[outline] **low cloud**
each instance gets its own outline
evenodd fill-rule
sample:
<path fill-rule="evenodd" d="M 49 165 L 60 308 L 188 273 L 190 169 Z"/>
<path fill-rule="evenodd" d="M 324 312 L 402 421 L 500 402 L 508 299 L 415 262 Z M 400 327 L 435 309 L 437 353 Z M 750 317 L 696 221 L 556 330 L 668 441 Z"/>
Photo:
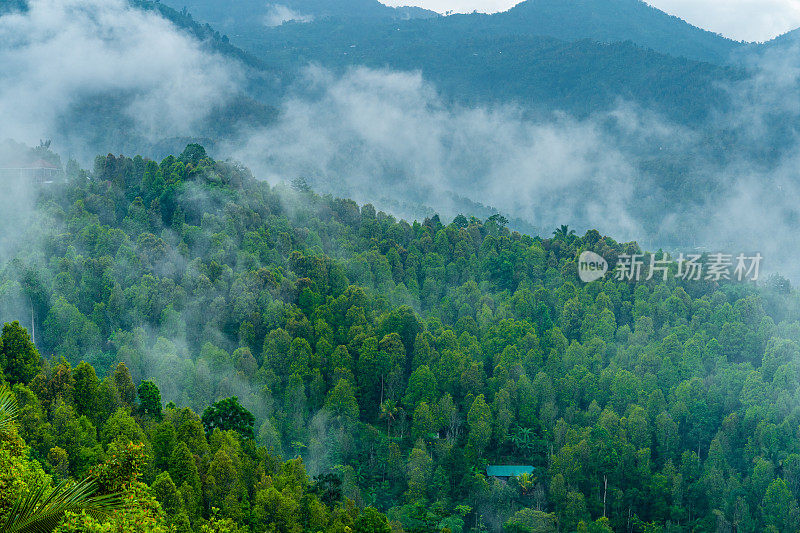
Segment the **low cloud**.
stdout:
<path fill-rule="evenodd" d="M 578 121 L 560 113 L 538 120 L 527 117 L 525 111 L 516 107 L 470 108 L 449 106 L 419 74 L 356 68 L 339 77 L 321 68 L 311 67 L 293 95 L 285 101 L 279 121 L 270 128 L 247 132 L 241 145 L 231 148 L 236 157 L 253 166 L 258 176 L 274 181 L 303 176 L 320 190 L 351 195 L 362 201 L 374 201 L 378 198 L 426 203 L 446 216 L 455 215 L 460 206 L 448 205 L 453 195 L 463 196 L 538 224 L 598 220 L 609 230 L 632 235 L 636 225 L 624 208 L 633 198 L 636 169 L 603 131 L 602 121 Z M 659 136 L 659 128 L 648 125 L 621 109 L 601 118 L 620 123 L 620 129 L 635 129 L 627 135 Z"/>
<path fill-rule="evenodd" d="M 620 240 L 638 240 L 646 248 L 693 246 L 737 252 L 762 251 L 773 268 L 800 278 L 800 269 L 793 266 L 792 234 L 800 215 L 794 205 L 800 149 L 795 124 L 800 123 L 800 49 L 783 49 L 754 55 L 745 62 L 751 76 L 727 86 L 733 104 L 717 110 L 705 124 L 690 129 L 625 101 L 583 120 L 555 111 L 543 114 L 511 105 L 463 107 L 446 100 L 420 73 L 356 68 L 338 74 L 312 65 L 283 100 L 278 120 L 269 127 L 246 130 L 216 147 L 214 155 L 242 160 L 261 178 L 276 182 L 304 176 L 315 189 L 372 203 L 403 216 L 420 216 L 407 206 L 422 206 L 447 218 L 456 214 L 499 211 L 528 223 L 545 235 L 562 223 L 581 231 L 593 227 Z M 199 42 L 153 13 L 132 8 L 122 0 L 31 0 L 29 12 L 0 16 L 0 40 L 7 44 L 0 53 L 4 68 L 0 73 L 0 138 L 12 137 L 34 145 L 41 139 L 54 137 L 54 147 L 66 156 L 79 152 L 86 157 L 135 145 L 130 139 L 155 139 L 196 135 L 199 122 L 241 90 L 244 74 L 236 62 L 210 52 Z M 105 127 L 113 128 L 117 136 L 90 136 Z"/>
<path fill-rule="evenodd" d="M 546 235 L 559 224 L 569 224 L 580 231 L 593 227 L 620 240 L 637 240 L 648 249 L 725 251 L 732 254 L 762 251 L 768 267 L 797 278 L 800 268 L 794 266 L 793 230 L 800 217 L 791 199 L 799 192 L 796 168 L 800 162 L 800 144 L 792 125 L 800 122 L 800 104 L 795 96 L 800 85 L 800 63 L 776 52 L 749 59 L 750 76 L 727 87 L 732 104 L 713 113 L 708 122 L 693 130 L 621 100 L 615 108 L 581 121 L 558 112 L 538 116 L 516 106 L 462 107 L 446 102 L 421 74 L 356 68 L 339 75 L 313 65 L 283 104 L 278 122 L 269 128 L 250 131 L 229 152 L 254 168 L 256 175 L 274 182 L 304 176 L 317 190 L 352 197 L 406 215 L 397 205 L 423 203 L 448 218 L 460 212 L 469 213 L 470 205 L 453 199 L 460 196 L 530 223 Z"/>
<path fill-rule="evenodd" d="M 271 27 L 279 26 L 287 22 L 296 22 L 305 23 L 313 21 L 313 16 L 299 13 L 284 5 L 278 4 L 273 4 L 269 6 L 268 12 L 264 20 L 266 26 Z"/>
<path fill-rule="evenodd" d="M 83 132 L 72 132 L 78 119 L 95 127 L 118 128 L 121 136 L 136 135 L 149 139 L 192 134 L 198 123 L 217 105 L 236 92 L 242 77 L 241 69 L 230 60 L 204 50 L 203 45 L 155 13 L 133 8 L 123 0 L 30 0 L 28 11 L 0 16 L 0 65 L 0 138 L 10 137 L 32 144 L 43 138 L 53 137 L 58 148 L 72 150 L 79 146 Z"/>

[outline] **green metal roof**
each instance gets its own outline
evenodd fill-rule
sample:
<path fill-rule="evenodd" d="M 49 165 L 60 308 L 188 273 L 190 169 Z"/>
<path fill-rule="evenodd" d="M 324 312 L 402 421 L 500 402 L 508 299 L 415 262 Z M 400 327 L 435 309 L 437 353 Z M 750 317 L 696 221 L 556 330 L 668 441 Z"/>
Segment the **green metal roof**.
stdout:
<path fill-rule="evenodd" d="M 518 465 L 494 465 L 492 466 L 487 466 L 486 472 L 488 476 L 501 477 L 515 477 L 524 474 L 531 474 L 536 469 L 532 466 Z"/>

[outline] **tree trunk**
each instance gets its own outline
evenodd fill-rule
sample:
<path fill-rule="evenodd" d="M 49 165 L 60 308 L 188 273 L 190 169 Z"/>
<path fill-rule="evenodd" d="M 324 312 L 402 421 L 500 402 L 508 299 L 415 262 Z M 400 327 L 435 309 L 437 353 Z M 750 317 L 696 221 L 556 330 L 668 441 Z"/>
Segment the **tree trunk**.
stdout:
<path fill-rule="evenodd" d="M 36 344 L 35 331 L 35 321 L 34 308 L 33 304 L 32 299 L 30 300 L 31 306 L 31 339 L 34 344 Z"/>

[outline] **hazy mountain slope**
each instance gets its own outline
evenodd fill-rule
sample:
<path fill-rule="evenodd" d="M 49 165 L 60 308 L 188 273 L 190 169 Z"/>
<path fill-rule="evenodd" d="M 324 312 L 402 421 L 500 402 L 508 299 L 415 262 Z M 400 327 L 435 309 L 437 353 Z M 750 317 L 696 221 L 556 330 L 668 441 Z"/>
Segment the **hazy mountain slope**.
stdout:
<path fill-rule="evenodd" d="M 389 7 L 375 0 L 277 0 L 269 3 L 285 6 L 300 13 L 311 15 L 317 18 L 330 17 L 376 19 L 397 19 L 438 17 L 439 15 L 432 11 L 416 7 Z"/>
<path fill-rule="evenodd" d="M 243 126 L 258 127 L 268 125 L 276 116 L 269 83 L 275 76 L 266 65 L 254 56 L 236 47 L 209 25 L 196 22 L 192 17 L 159 3 L 146 0 L 107 2 L 103 0 L 59 3 L 0 0 L 0 11 L 20 10 L 27 14 L 14 19 L 4 16 L 0 28 L 4 68 L 0 101 L 4 105 L 5 136 L 18 139 L 36 136 L 52 140 L 63 152 L 80 159 L 90 157 L 97 152 L 145 151 L 159 155 L 171 152 L 187 143 L 187 139 L 199 139 L 211 146 Z M 48 83 L 32 82 L 30 63 L 46 63 L 38 54 L 48 57 L 56 64 L 59 57 L 92 55 L 92 59 L 57 72 Z M 33 121 L 24 112 L 15 117 L 9 110 L 24 107 L 18 94 L 35 85 L 41 93 L 30 98 L 40 102 L 41 120 Z M 178 92 L 187 112 L 178 117 L 167 117 L 160 105 Z M 73 89 L 64 89 L 56 76 L 68 79 Z M 142 71 L 128 79 L 126 71 Z M 63 40 L 71 32 L 80 37 Z"/>
<path fill-rule="evenodd" d="M 263 38 L 261 30 L 268 26 L 278 25 L 283 20 L 297 19 L 306 22 L 332 17 L 341 19 L 378 21 L 392 19 L 399 23 L 404 19 L 435 18 L 432 22 L 442 31 L 457 31 L 469 34 L 478 31 L 497 38 L 514 35 L 548 36 L 570 41 L 586 39 L 602 42 L 631 41 L 643 47 L 667 54 L 716 63 L 725 63 L 732 52 L 743 44 L 693 26 L 677 17 L 669 15 L 638 0 L 528 0 L 506 12 L 490 15 L 476 13 L 440 18 L 433 12 L 410 8 L 390 8 L 374 0 L 345 0 L 334 2 L 327 0 L 291 0 L 272 3 L 253 0 L 229 3 L 218 0 L 167 0 L 167 4 L 179 9 L 185 7 L 198 19 L 208 22 L 221 31 L 242 42 Z"/>
<path fill-rule="evenodd" d="M 187 31 L 194 37 L 210 46 L 216 51 L 232 57 L 251 67 L 264 68 L 268 66 L 261 62 L 255 57 L 230 43 L 228 37 L 222 34 L 207 21 L 201 23 L 196 21 L 188 11 L 178 11 L 162 3 L 149 0 L 130 0 L 131 4 L 142 9 L 157 11 L 165 18 L 180 28 Z"/>
<path fill-rule="evenodd" d="M 732 51 L 740 47 L 740 43 L 691 25 L 677 17 L 669 15 L 639 0 L 527 0 L 508 11 L 488 17 L 493 28 L 507 33 L 527 33 L 539 35 L 547 35 L 566 40 L 590 39 L 602 42 L 627 41 L 664 53 L 703 61 L 724 62 Z"/>
<path fill-rule="evenodd" d="M 282 21 L 295 19 L 303 21 L 317 20 L 332 17 L 344 19 L 379 20 L 403 20 L 411 18 L 423 18 L 438 17 L 438 13 L 415 7 L 389 7 L 375 0 L 279 0 L 275 1 L 253 0 L 243 0 L 235 2 L 221 2 L 217 0 L 168 0 L 164 3 L 176 9 L 183 9 L 196 18 L 209 23 L 217 29 L 235 39 L 249 36 L 265 27 L 280 25 Z"/>
<path fill-rule="evenodd" d="M 614 104 L 620 98 L 653 108 L 684 122 L 701 120 L 710 101 L 724 101 L 724 93 L 716 86 L 716 81 L 734 79 L 740 74 L 732 69 L 665 55 L 627 43 L 602 44 L 586 40 L 572 42 L 546 37 L 523 35 L 499 36 L 474 26 L 468 31 L 462 27 L 463 20 L 447 19 L 410 21 L 402 24 L 346 23 L 331 20 L 308 24 L 290 24 L 262 31 L 260 38 L 244 42 L 244 46 L 279 70 L 289 73 L 310 62 L 336 69 L 356 65 L 403 70 L 419 70 L 448 97 L 461 103 L 517 102 L 526 106 L 562 109 L 580 116 Z"/>
<path fill-rule="evenodd" d="M 767 42 L 757 45 L 752 45 L 751 48 L 763 51 L 768 50 L 786 50 L 800 45 L 800 28 L 799 28 L 783 34 Z"/>
<path fill-rule="evenodd" d="M 514 101 L 529 106 L 561 109 L 579 116 L 613 105 L 621 98 L 661 111 L 682 122 L 702 121 L 710 103 L 724 101 L 725 95 L 715 84 L 738 77 L 740 73 L 723 66 L 732 51 L 743 48 L 741 44 L 702 30 L 636 0 L 565 0 L 530 0 L 505 13 L 492 15 L 476 14 L 408 20 L 390 20 L 379 14 L 396 13 L 393 9 L 370 0 L 351 0 L 333 3 L 320 0 L 296 0 L 285 6 L 299 16 L 311 13 L 323 17 L 302 23 L 298 21 L 270 27 L 265 22 L 267 6 L 251 0 L 228 5 L 215 0 L 190 0 L 181 16 L 211 22 L 214 28 L 229 35 L 232 42 L 256 56 L 287 84 L 291 84 L 299 71 L 311 62 L 335 69 L 356 65 L 404 70 L 419 70 L 452 100 L 467 104 Z"/>

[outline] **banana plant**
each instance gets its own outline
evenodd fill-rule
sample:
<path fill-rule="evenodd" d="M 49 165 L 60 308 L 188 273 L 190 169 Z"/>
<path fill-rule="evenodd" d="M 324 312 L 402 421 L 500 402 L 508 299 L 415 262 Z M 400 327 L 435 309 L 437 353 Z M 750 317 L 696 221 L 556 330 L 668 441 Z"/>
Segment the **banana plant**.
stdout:
<path fill-rule="evenodd" d="M 7 386 L 0 386 L 0 437 L 6 437 L 11 433 L 19 413 L 18 405 L 14 396 Z"/>
<path fill-rule="evenodd" d="M 124 502 L 120 494 L 96 495 L 97 485 L 90 477 L 77 483 L 69 480 L 63 481 L 53 488 L 46 484 L 31 488 L 16 501 L 4 522 L 0 522 L 0 533 L 50 533 L 57 527 L 67 512 L 85 512 L 94 518 L 100 519 L 124 508 Z M 0 437 L 10 436 L 19 413 L 19 407 L 13 394 L 5 385 L 0 390 Z"/>

